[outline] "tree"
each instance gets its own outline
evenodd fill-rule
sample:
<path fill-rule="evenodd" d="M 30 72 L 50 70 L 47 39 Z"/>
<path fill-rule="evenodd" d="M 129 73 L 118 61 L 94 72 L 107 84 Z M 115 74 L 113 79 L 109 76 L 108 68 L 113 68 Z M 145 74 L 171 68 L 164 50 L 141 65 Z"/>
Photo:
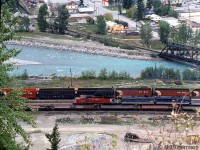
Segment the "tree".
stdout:
<path fill-rule="evenodd" d="M 27 80 L 29 77 L 27 70 L 25 69 L 21 76 L 22 81 L 23 80 Z"/>
<path fill-rule="evenodd" d="M 29 18 L 28 17 L 24 17 L 23 19 L 22 17 L 22 23 L 24 27 L 26 32 L 30 31 L 29 30 L 29 27 L 31 23 Z"/>
<path fill-rule="evenodd" d="M 133 0 L 123 0 L 123 8 L 127 9 L 126 10 L 132 7 L 133 3 Z"/>
<path fill-rule="evenodd" d="M 106 30 L 106 24 L 104 16 L 100 15 L 101 16 L 97 16 L 97 33 L 99 34 L 103 34 L 103 35 L 107 33 Z"/>
<path fill-rule="evenodd" d="M 138 22 L 139 20 L 143 19 L 144 15 L 144 5 L 143 0 L 138 0 L 137 3 L 137 18 Z"/>
<path fill-rule="evenodd" d="M 181 44 L 185 44 L 188 43 L 191 38 L 192 38 L 193 32 L 191 28 L 185 24 L 182 24 L 178 30 L 177 35 L 178 33 L 177 37 L 178 35 L 178 42 L 183 43 Z"/>
<path fill-rule="evenodd" d="M 37 18 L 39 30 L 42 32 L 45 32 L 48 27 L 48 23 L 46 19 L 46 18 L 48 15 L 48 10 L 47 12 L 48 8 L 46 3 L 44 4 L 41 6 L 40 5 L 39 12 Z"/>
<path fill-rule="evenodd" d="M 119 0 L 118 1 L 118 13 L 121 14 L 122 14 L 122 7 L 119 2 Z"/>
<path fill-rule="evenodd" d="M 10 9 L 13 13 L 17 12 L 18 8 L 17 9 L 17 4 L 16 0 L 10 0 L 6 3 L 8 3 Z"/>
<path fill-rule="evenodd" d="M 114 1 L 115 0 L 109 0 L 108 2 L 110 3 L 108 4 L 112 6 Z"/>
<path fill-rule="evenodd" d="M 84 2 L 85 1 L 81 0 L 80 1 L 79 7 L 84 7 Z"/>
<path fill-rule="evenodd" d="M 153 0 L 147 0 L 146 4 L 146 8 L 151 9 L 153 4 Z"/>
<path fill-rule="evenodd" d="M 56 9 L 52 8 L 50 10 L 51 13 L 49 14 L 51 14 L 49 20 L 49 28 L 51 33 L 57 33 L 58 31 L 58 23 L 56 21 L 56 16 L 55 12 L 56 14 Z"/>
<path fill-rule="evenodd" d="M 173 17 L 178 18 L 178 14 L 174 9 L 170 8 L 168 16 L 169 15 L 171 17 Z"/>
<path fill-rule="evenodd" d="M 194 33 L 192 40 L 193 45 L 198 45 L 200 42 L 200 30 L 198 28 Z"/>
<path fill-rule="evenodd" d="M 49 149 L 46 150 L 58 150 L 59 146 L 58 148 L 59 144 L 60 140 L 61 142 L 60 135 L 58 129 L 58 124 L 55 124 L 54 129 L 53 127 L 53 132 L 50 134 L 45 134 L 45 135 L 51 144 L 51 148 Z"/>
<path fill-rule="evenodd" d="M 144 45 L 145 43 L 148 47 L 149 49 L 150 47 L 150 41 L 152 37 L 152 30 L 150 25 L 148 24 L 143 25 L 141 26 L 140 35 Z"/>
<path fill-rule="evenodd" d="M 20 96 L 22 92 L 14 90 L 12 90 L 4 96 L 3 94 L 0 98 L 1 103 L 0 106 L 0 149 L 3 150 L 20 150 L 24 149 L 24 145 L 27 145 L 27 149 L 30 144 L 29 135 L 25 131 L 20 124 L 20 120 L 21 121 L 30 125 L 34 126 L 34 121 L 32 117 L 29 112 L 25 111 L 28 107 L 26 103 L 26 99 Z M 8 71 L 10 71 L 14 68 L 12 64 L 9 64 L 4 62 L 8 60 L 13 57 L 14 57 L 19 54 L 20 51 L 18 51 L 15 49 L 8 49 L 5 44 L 5 41 L 7 41 L 11 39 L 14 39 L 15 35 L 15 32 L 17 24 L 17 18 L 14 17 L 13 14 L 8 11 L 8 5 L 4 4 L 1 8 L 0 31 L 0 89 L 2 88 L 9 87 L 11 86 L 12 78 L 8 75 Z M 16 136 L 21 136 L 24 141 L 23 145 L 22 145 L 18 144 L 15 140 Z"/>
<path fill-rule="evenodd" d="M 158 33 L 160 37 L 160 41 L 165 44 L 169 41 L 168 40 L 170 32 L 170 27 L 168 23 L 164 21 L 160 21 L 159 26 L 159 28 Z"/>
<path fill-rule="evenodd" d="M 66 5 L 60 5 L 62 6 L 58 6 L 57 10 L 58 14 L 58 19 L 57 17 L 55 25 L 57 22 L 58 28 L 59 35 L 60 34 L 64 34 L 66 29 L 67 29 L 68 22 L 68 18 L 70 17 L 69 13 L 66 7 Z"/>
<path fill-rule="evenodd" d="M 161 16 L 165 16 L 169 14 L 171 8 L 170 7 L 170 1 L 168 1 L 168 5 L 166 5 L 162 4 L 160 0 L 153 0 L 153 10 L 155 13 L 156 14 Z"/>
<path fill-rule="evenodd" d="M 104 80 L 108 79 L 107 78 L 108 73 L 106 68 L 102 68 L 104 69 L 101 69 L 98 75 L 98 78 Z"/>

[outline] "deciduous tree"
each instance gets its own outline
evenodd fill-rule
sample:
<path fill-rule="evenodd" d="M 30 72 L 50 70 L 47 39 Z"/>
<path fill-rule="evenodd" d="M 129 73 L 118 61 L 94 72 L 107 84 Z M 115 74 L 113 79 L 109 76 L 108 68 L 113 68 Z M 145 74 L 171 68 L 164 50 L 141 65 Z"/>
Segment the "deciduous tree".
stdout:
<path fill-rule="evenodd" d="M 28 17 L 24 17 L 23 19 L 22 17 L 22 23 L 24 27 L 26 32 L 30 31 L 29 30 L 29 27 L 31 23 L 29 18 Z"/>
<path fill-rule="evenodd" d="M 20 121 L 24 122 L 31 125 L 35 125 L 33 119 L 30 114 L 30 113 L 25 111 L 27 108 L 26 99 L 20 96 L 22 93 L 15 90 L 11 90 L 11 92 L 7 93 L 7 94 L 0 97 L 0 103 L 1 101 L 0 108 L 0 149 L 3 150 L 20 150 L 25 149 L 24 146 L 25 145 L 29 146 L 30 144 L 29 136 L 25 131 L 20 124 Z M 8 11 L 8 5 L 4 4 L 1 8 L 0 31 L 0 89 L 2 88 L 9 87 L 11 86 L 12 78 L 8 75 L 8 71 L 10 71 L 13 69 L 13 65 L 5 62 L 19 54 L 20 51 L 18 51 L 15 49 L 10 49 L 6 47 L 5 42 L 11 39 L 14 39 L 15 35 L 15 32 L 17 24 L 17 20 L 13 15 L 13 14 Z M 25 143 L 22 145 L 16 142 L 16 136 L 22 137 Z"/>
<path fill-rule="evenodd" d="M 170 32 L 170 27 L 168 23 L 164 21 L 161 21 L 159 24 L 159 28 L 158 33 L 160 37 L 160 40 L 161 42 L 166 44 L 168 41 L 169 36 Z"/>
<path fill-rule="evenodd" d="M 193 32 L 191 28 L 185 24 L 182 24 L 178 30 L 177 35 L 178 33 L 177 37 L 178 35 L 178 40 L 177 38 L 178 42 L 179 42 L 183 44 L 185 44 L 189 42 L 189 41 L 192 37 L 193 36 Z"/>
<path fill-rule="evenodd" d="M 150 25 L 148 24 L 143 25 L 141 26 L 140 35 L 143 42 L 145 44 L 150 48 L 150 45 L 152 37 L 152 30 Z"/>

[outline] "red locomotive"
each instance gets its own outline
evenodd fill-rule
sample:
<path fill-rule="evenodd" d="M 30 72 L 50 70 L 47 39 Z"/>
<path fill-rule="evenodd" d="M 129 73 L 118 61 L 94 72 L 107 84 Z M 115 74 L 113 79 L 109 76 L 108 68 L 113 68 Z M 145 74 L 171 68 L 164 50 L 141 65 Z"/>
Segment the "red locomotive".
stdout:
<path fill-rule="evenodd" d="M 82 95 L 79 97 L 75 98 L 74 103 L 77 104 L 106 104 L 113 103 L 113 98 L 111 97 L 101 97 L 86 95 Z"/>

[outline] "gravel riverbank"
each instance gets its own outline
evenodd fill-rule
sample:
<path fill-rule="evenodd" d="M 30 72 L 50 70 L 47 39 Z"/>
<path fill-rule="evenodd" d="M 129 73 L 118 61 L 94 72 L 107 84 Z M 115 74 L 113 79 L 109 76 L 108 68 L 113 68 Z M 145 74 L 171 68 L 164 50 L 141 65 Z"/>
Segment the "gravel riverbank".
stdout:
<path fill-rule="evenodd" d="M 48 38 L 40 40 L 38 39 L 31 38 L 29 41 L 29 39 L 25 40 L 12 40 L 7 42 L 7 44 L 17 45 L 21 45 L 35 47 L 53 49 L 67 51 L 71 51 L 75 52 L 86 53 L 90 54 L 107 56 L 118 57 L 124 58 L 133 59 L 150 60 L 154 58 L 150 57 L 149 53 L 142 52 L 137 50 L 127 50 L 113 47 L 105 46 L 102 44 L 97 42 L 91 41 L 82 41 L 64 40 L 48 39 Z"/>

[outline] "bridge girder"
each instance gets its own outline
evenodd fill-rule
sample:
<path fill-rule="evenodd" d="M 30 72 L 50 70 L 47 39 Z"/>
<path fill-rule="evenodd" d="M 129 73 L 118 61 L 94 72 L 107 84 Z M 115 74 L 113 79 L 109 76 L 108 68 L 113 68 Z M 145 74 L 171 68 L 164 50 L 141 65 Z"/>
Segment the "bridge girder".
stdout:
<path fill-rule="evenodd" d="M 171 59 L 179 61 L 187 62 L 192 63 L 198 65 L 200 65 L 200 60 L 199 56 L 200 52 L 200 48 L 192 46 L 185 45 L 177 43 L 168 43 L 164 49 L 159 53 L 159 56 L 162 57 L 169 59 Z"/>

